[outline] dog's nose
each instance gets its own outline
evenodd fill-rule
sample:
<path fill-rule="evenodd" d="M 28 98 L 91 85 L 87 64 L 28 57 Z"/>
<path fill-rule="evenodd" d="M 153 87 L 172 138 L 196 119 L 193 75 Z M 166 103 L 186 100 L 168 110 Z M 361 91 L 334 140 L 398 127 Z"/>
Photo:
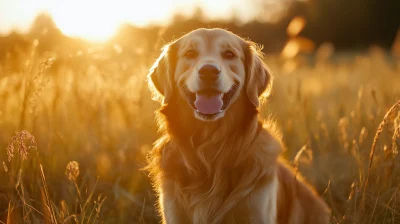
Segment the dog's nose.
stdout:
<path fill-rule="evenodd" d="M 214 65 L 210 64 L 206 64 L 201 67 L 198 72 L 201 80 L 207 82 L 212 82 L 218 79 L 220 72 L 219 68 L 218 68 Z"/>

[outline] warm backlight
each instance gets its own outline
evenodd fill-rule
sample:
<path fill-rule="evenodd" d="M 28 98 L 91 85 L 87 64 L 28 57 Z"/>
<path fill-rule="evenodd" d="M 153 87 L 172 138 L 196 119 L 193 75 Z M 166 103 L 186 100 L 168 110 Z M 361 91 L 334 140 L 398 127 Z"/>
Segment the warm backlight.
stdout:
<path fill-rule="evenodd" d="M 207 18 L 218 19 L 229 19 L 235 16 L 235 18 L 245 22 L 254 19 L 276 18 L 276 11 L 285 7 L 283 0 L 267 0 L 269 1 L 249 0 L 115 0 L 109 1 L 87 0 L 0 0 L 0 32 L 5 33 L 13 29 L 26 30 L 29 26 L 37 14 L 41 12 L 47 12 L 52 16 L 56 24 L 64 34 L 71 36 L 76 36 L 88 39 L 94 41 L 103 41 L 111 37 L 122 23 L 129 23 L 140 26 L 144 26 L 152 23 L 163 24 L 168 23 L 174 14 L 190 15 L 199 7 L 203 10 L 204 14 Z"/>

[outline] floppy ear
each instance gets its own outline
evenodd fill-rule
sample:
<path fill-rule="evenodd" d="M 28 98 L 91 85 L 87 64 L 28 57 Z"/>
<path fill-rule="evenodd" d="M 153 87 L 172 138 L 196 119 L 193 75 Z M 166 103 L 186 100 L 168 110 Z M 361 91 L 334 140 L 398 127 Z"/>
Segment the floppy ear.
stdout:
<path fill-rule="evenodd" d="M 269 69 L 263 61 L 263 55 L 261 51 L 262 48 L 258 47 L 254 42 L 246 41 L 245 47 L 245 51 L 246 75 L 246 81 L 245 85 L 247 96 L 250 101 L 255 107 L 259 107 L 259 101 L 261 96 L 268 96 L 272 88 L 273 78 L 269 70 Z"/>
<path fill-rule="evenodd" d="M 152 66 L 147 76 L 148 84 L 149 82 L 149 87 L 153 94 L 155 99 L 160 100 L 162 99 L 162 103 L 165 104 L 169 102 L 171 98 L 172 94 L 173 87 L 172 82 L 173 71 L 174 71 L 172 58 L 171 55 L 171 43 L 162 48 L 162 52 L 158 58 Z"/>

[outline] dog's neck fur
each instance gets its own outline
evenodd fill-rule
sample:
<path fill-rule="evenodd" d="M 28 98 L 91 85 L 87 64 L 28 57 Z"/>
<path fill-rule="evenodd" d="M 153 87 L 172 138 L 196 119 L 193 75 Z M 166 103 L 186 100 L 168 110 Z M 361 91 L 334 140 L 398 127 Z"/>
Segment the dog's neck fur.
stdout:
<path fill-rule="evenodd" d="M 236 160 L 245 158 L 239 153 L 249 153 L 240 148 L 247 148 L 257 136 L 260 130 L 262 125 L 258 119 L 258 112 L 254 107 L 254 111 L 248 107 L 244 106 L 240 108 L 239 104 L 232 105 L 232 111 L 227 111 L 224 118 L 211 122 L 207 122 L 201 121 L 186 113 L 180 113 L 181 110 L 173 105 L 165 108 L 161 111 L 164 115 L 168 126 L 168 133 L 170 133 L 170 140 L 172 144 L 180 145 L 179 149 L 182 156 L 195 157 L 191 159 L 199 159 L 201 169 L 206 168 L 208 175 L 212 170 L 211 163 L 220 156 L 225 156 L 224 159 L 229 160 L 229 165 L 239 165 Z M 243 138 L 242 142 L 238 144 L 240 138 Z M 187 167 L 190 171 L 192 167 Z M 174 104 L 178 106 L 183 104 Z M 232 146 L 231 143 L 237 143 Z M 198 172 L 205 172 L 203 170 Z"/>
<path fill-rule="evenodd" d="M 239 195 L 238 192 L 250 192 L 262 178 L 269 178 L 272 172 L 271 168 L 275 162 L 280 150 L 280 143 L 271 144 L 275 139 L 263 126 L 258 116 L 258 112 L 255 107 L 243 106 L 243 103 L 250 103 L 246 100 L 238 99 L 244 101 L 231 105 L 231 111 L 227 111 L 224 118 L 214 122 L 208 122 L 200 121 L 188 114 L 184 104 L 178 103 L 167 105 L 159 111 L 159 119 L 166 119 L 159 123 L 165 125 L 166 133 L 155 146 L 151 156 L 150 171 L 155 182 L 161 183 L 160 179 L 169 179 L 177 183 L 174 195 L 180 203 L 185 203 L 190 210 L 186 212 L 194 217 L 209 217 L 209 220 L 194 220 L 194 223 L 208 223 L 220 220 L 242 198 L 247 195 Z M 274 149 L 265 149 L 265 145 L 276 145 Z M 270 139 L 266 143 L 264 139 Z M 202 211 L 195 208 L 203 208 Z M 264 135 L 262 139 L 258 137 Z"/>

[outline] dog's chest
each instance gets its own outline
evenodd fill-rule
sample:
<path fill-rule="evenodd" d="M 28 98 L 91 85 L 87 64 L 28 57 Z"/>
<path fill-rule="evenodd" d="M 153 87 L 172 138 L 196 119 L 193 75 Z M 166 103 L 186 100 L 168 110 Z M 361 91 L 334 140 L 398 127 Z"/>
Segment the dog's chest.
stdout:
<path fill-rule="evenodd" d="M 201 175 L 197 176 L 192 176 L 187 173 L 176 183 L 174 193 L 185 212 L 194 223 L 213 223 L 216 217 L 221 216 L 221 213 L 225 213 L 219 223 L 247 223 L 245 215 L 249 209 L 247 199 L 243 198 L 239 200 L 232 200 L 233 195 L 237 190 L 238 182 L 242 179 L 244 174 L 242 170 L 234 169 L 226 170 L 222 173 L 209 176 L 205 176 Z"/>

